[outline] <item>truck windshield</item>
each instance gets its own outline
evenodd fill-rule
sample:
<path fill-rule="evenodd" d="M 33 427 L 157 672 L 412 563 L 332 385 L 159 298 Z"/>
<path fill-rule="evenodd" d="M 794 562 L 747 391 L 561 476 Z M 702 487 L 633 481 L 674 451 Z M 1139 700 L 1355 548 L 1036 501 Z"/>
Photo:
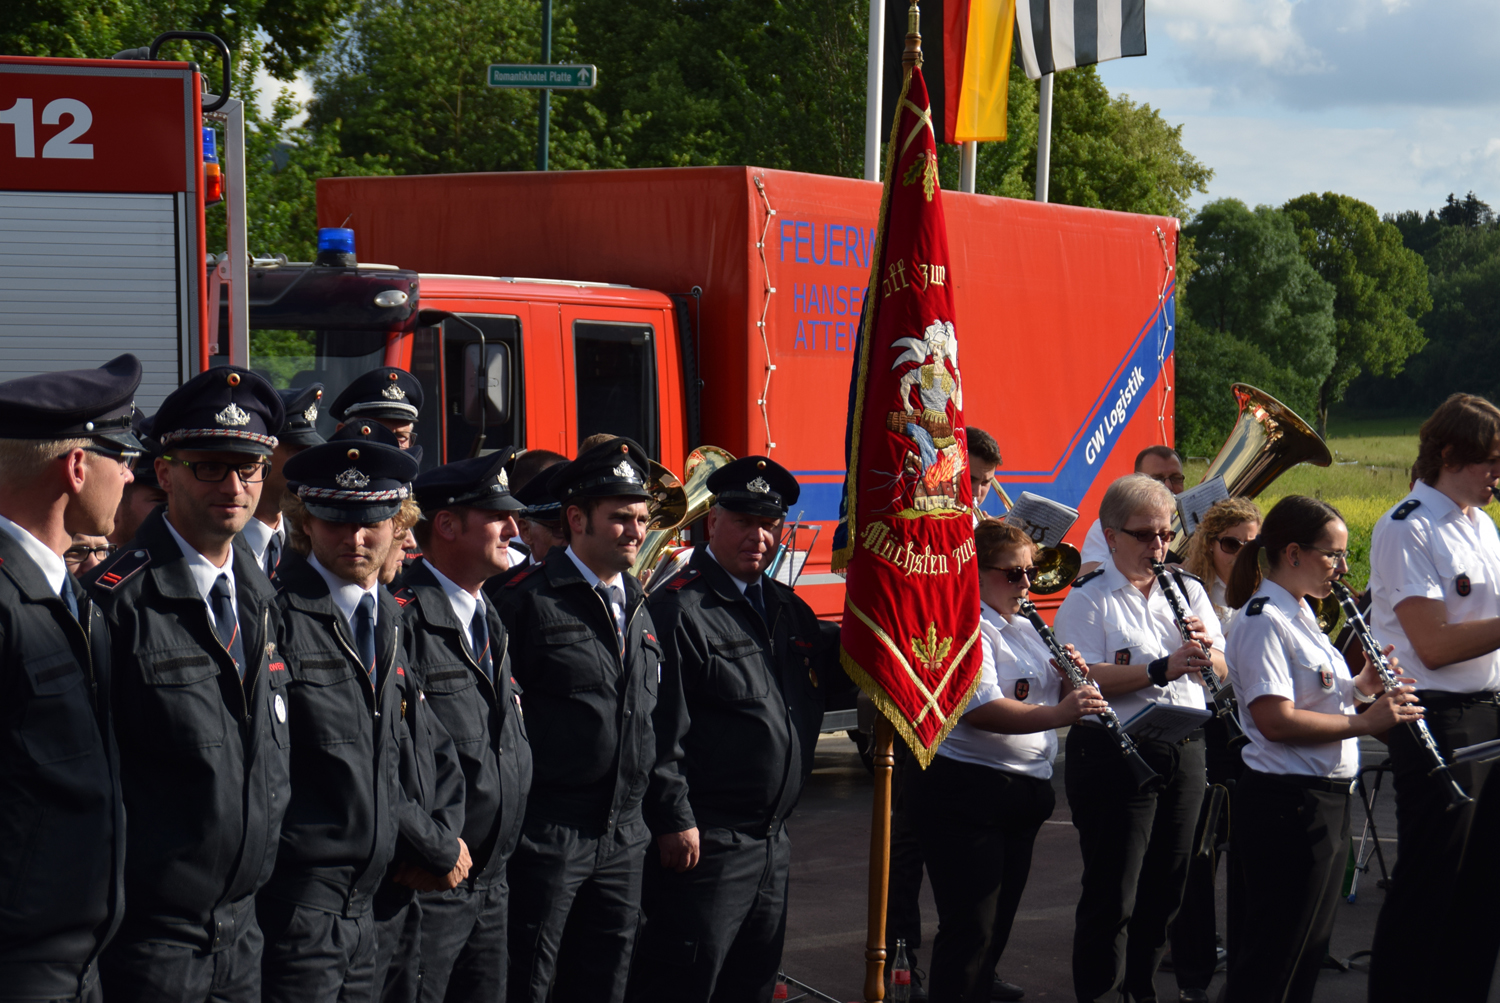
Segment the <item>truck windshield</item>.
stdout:
<path fill-rule="evenodd" d="M 324 384 L 324 394 L 319 407 L 318 431 L 326 437 L 334 432 L 338 424 L 330 413 L 334 401 L 353 379 L 384 364 L 387 335 L 385 331 L 252 330 L 251 335 L 251 368 L 267 378 L 279 389 L 307 386 L 315 382 Z"/>

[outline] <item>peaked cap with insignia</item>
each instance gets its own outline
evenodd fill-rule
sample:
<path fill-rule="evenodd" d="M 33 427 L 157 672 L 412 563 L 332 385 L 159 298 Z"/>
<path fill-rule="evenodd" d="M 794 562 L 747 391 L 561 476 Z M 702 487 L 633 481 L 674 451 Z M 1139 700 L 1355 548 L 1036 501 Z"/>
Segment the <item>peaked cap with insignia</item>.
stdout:
<path fill-rule="evenodd" d="M 436 467 L 421 474 L 413 485 L 415 495 L 425 515 L 429 516 L 440 509 L 452 506 L 461 506 L 494 511 L 521 512 L 527 507 L 510 493 L 507 466 L 517 451 L 511 446 L 507 446 L 486 455 L 456 461 Z"/>
<path fill-rule="evenodd" d="M 341 422 L 360 417 L 372 417 L 414 422 L 418 418 L 423 402 L 423 390 L 417 378 L 405 370 L 391 367 L 383 367 L 357 377 L 338 395 L 331 409 L 332 416 Z"/>
<path fill-rule="evenodd" d="M 289 459 L 284 467 L 289 489 L 301 499 L 309 514 L 324 521 L 346 523 L 378 523 L 395 515 L 411 492 L 410 482 L 418 473 L 417 461 L 396 445 L 395 435 L 377 421 L 348 423 L 324 444 L 310 447 Z"/>
<path fill-rule="evenodd" d="M 549 485 L 549 478 L 542 476 L 535 476 L 515 492 L 515 498 L 525 506 L 524 516 L 532 520 L 547 523 L 560 523 L 562 516 L 562 504 L 552 495 Z"/>
<path fill-rule="evenodd" d="M 623 497 L 649 498 L 647 482 L 650 461 L 643 447 L 629 438 L 617 437 L 587 450 L 571 462 L 551 468 L 538 477 L 548 475 L 547 485 L 553 496 L 564 506 L 586 498 Z"/>
<path fill-rule="evenodd" d="M 142 366 L 136 356 L 127 353 L 116 357 L 99 368 L 50 372 L 0 382 L 0 428 L 6 438 L 34 440 L 92 438 L 106 441 L 114 450 L 136 452 L 143 448 L 132 432 L 133 399 L 142 377 Z"/>
<path fill-rule="evenodd" d="M 279 437 L 282 444 L 303 448 L 321 444 L 325 441 L 315 427 L 319 414 L 319 403 L 323 395 L 323 384 L 314 383 L 304 387 L 279 390 L 285 410 L 285 423 Z"/>
<path fill-rule="evenodd" d="M 715 496 L 715 504 L 728 510 L 758 517 L 777 519 L 785 517 L 789 506 L 797 501 L 800 495 L 800 486 L 791 473 L 771 459 L 761 456 L 749 456 L 738 459 L 715 470 L 707 480 L 706 486 Z"/>
<path fill-rule="evenodd" d="M 199 373 L 168 396 L 152 419 L 152 433 L 165 450 L 184 449 L 239 452 L 265 456 L 271 454 L 284 421 L 285 410 L 280 395 L 266 379 L 246 369 L 224 365 Z"/>

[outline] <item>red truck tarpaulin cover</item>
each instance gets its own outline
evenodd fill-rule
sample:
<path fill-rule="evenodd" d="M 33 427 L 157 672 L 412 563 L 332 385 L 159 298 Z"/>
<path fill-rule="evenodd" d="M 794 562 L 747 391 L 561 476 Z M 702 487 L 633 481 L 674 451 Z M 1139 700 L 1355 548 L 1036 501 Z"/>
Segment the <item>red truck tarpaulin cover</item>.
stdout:
<path fill-rule="evenodd" d="M 835 538 L 834 568 L 846 574 L 847 586 L 842 628 L 842 659 L 847 670 L 892 723 L 925 768 L 963 711 L 978 682 L 982 658 L 978 589 L 956 324 L 934 133 L 926 87 L 919 68 L 914 68 L 902 93 L 893 125 L 877 243 L 851 390 L 847 470 L 841 519 Z"/>

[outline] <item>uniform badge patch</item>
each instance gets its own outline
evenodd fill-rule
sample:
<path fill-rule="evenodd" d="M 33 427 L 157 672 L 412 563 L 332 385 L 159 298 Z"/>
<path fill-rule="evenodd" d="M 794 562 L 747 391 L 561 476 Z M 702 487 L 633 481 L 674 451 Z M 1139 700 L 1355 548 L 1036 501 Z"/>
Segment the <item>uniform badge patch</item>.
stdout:
<path fill-rule="evenodd" d="M 1332 691 L 1334 687 L 1334 674 L 1331 668 L 1318 669 L 1318 676 L 1321 687 L 1325 691 Z"/>
<path fill-rule="evenodd" d="M 1025 679 L 1020 679 L 1015 682 L 1014 691 L 1015 700 L 1022 701 L 1026 700 L 1029 694 L 1030 684 L 1029 680 Z"/>
<path fill-rule="evenodd" d="M 1114 663 L 1118 665 L 1125 665 L 1130 664 L 1130 656 L 1131 654 L 1129 649 L 1120 649 L 1115 652 Z"/>
<path fill-rule="evenodd" d="M 1396 508 L 1391 515 L 1392 519 L 1397 520 L 1405 520 L 1409 514 L 1417 509 L 1422 503 L 1416 499 L 1408 499 Z"/>
<path fill-rule="evenodd" d="M 1470 577 L 1464 574 L 1459 574 L 1455 580 L 1455 586 L 1457 594 L 1463 598 L 1471 594 L 1471 582 Z"/>

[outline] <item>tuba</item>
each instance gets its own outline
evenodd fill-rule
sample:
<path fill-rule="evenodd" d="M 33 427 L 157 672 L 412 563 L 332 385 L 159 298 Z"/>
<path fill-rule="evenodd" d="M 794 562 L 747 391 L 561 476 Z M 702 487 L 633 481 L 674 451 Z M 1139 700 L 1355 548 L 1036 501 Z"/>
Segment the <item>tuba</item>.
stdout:
<path fill-rule="evenodd" d="M 700 446 L 689 455 L 684 468 L 684 478 L 680 481 L 664 467 L 653 462 L 651 466 L 652 482 L 649 486 L 651 522 L 630 572 L 645 583 L 650 581 L 658 560 L 681 528 L 697 520 L 711 507 L 714 497 L 706 488 L 707 479 L 716 470 L 735 459 L 729 452 L 714 446 Z"/>

